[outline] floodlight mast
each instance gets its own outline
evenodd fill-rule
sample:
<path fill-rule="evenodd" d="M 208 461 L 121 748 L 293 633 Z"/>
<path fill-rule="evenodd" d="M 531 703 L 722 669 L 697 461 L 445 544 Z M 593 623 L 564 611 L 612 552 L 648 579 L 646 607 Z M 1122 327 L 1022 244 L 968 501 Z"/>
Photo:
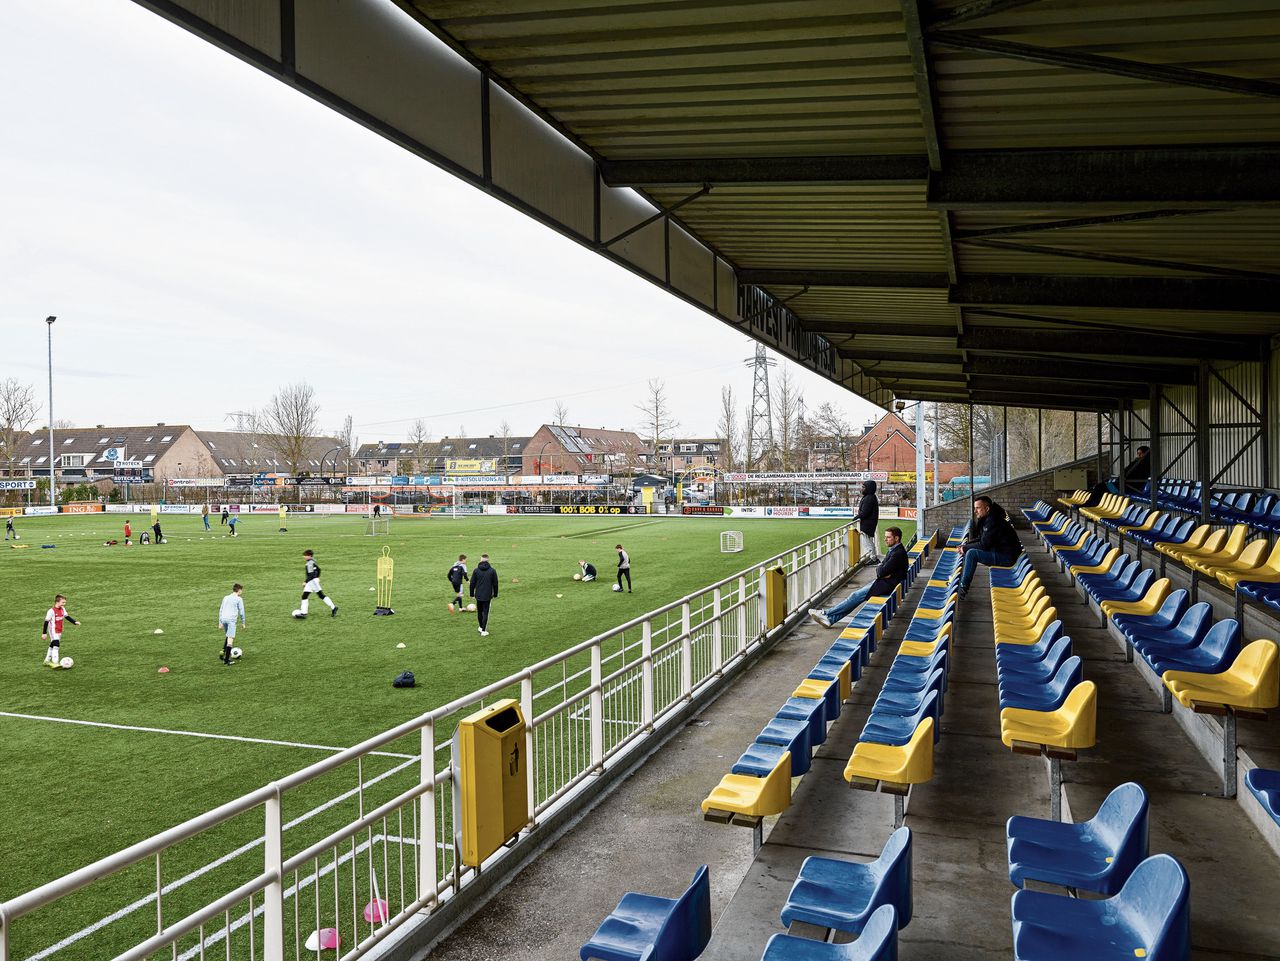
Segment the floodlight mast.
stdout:
<path fill-rule="evenodd" d="M 56 508 L 55 456 L 54 445 L 53 394 L 52 365 L 52 328 L 57 316 L 51 315 L 46 318 L 48 337 L 48 375 L 49 393 L 48 416 L 49 450 L 49 468 L 50 482 L 49 486 L 50 506 Z"/>

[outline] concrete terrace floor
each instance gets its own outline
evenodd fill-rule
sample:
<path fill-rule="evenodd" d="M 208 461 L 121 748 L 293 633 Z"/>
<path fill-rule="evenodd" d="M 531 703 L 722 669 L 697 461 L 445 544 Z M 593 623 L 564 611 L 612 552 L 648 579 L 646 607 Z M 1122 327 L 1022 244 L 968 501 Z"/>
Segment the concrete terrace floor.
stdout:
<path fill-rule="evenodd" d="M 711 865 L 713 930 L 705 961 L 749 961 L 759 958 L 770 935 L 782 930 L 777 914 L 804 858 L 812 854 L 857 860 L 875 858 L 893 828 L 893 798 L 851 790 L 841 774 L 927 578 L 920 577 L 806 776 L 796 783 L 792 807 L 766 831 L 765 844 L 753 858 L 749 830 L 703 822 L 697 806 L 837 634 L 811 625 L 793 631 L 652 760 L 427 957 L 444 961 L 517 958 L 535 961 L 576 958 L 581 945 L 627 890 L 676 897 L 701 863 Z M 1067 803 L 1078 818 L 1090 817 L 1110 788 L 1128 779 L 1140 782 L 1151 797 L 1151 851 L 1177 855 L 1191 876 L 1193 958 L 1280 961 L 1280 864 L 1235 802 L 1219 799 L 1215 775 L 1090 612 L 1066 576 L 1024 535 L 1031 556 L 1099 693 L 1098 746 L 1064 768 Z M 1013 754 L 1000 743 L 989 599 L 984 571 L 960 609 L 934 779 L 912 792 L 906 822 L 913 832 L 914 904 L 912 923 L 899 934 L 902 961 L 972 961 L 1013 957 L 1004 825 L 1009 815 L 1049 816 L 1047 765 L 1042 760 Z M 837 596 L 870 579 L 864 571 Z"/>

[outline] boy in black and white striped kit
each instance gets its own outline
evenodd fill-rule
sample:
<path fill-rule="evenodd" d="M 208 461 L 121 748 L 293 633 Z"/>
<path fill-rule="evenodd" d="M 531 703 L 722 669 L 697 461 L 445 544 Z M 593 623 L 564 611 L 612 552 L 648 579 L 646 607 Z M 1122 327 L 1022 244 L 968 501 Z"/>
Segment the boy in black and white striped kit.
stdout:
<path fill-rule="evenodd" d="M 454 598 L 448 605 L 448 610 L 452 613 L 465 609 L 465 603 L 463 597 L 463 585 L 469 581 L 469 577 L 466 564 L 467 556 L 464 554 L 460 554 L 457 561 L 449 570 L 447 576 L 453 591 Z"/>
<path fill-rule="evenodd" d="M 304 582 L 300 607 L 293 615 L 297 620 L 307 617 L 310 593 L 314 593 L 331 609 L 331 616 L 337 616 L 338 609 L 332 599 L 325 595 L 319 580 L 321 572 L 319 565 L 314 559 L 314 551 L 307 550 L 302 553 L 305 559 Z"/>

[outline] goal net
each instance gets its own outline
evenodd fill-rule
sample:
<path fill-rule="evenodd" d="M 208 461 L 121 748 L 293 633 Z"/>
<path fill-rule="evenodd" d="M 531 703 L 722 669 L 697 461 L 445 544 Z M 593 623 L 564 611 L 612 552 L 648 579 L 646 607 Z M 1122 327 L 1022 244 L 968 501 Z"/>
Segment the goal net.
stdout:
<path fill-rule="evenodd" d="M 720 537 L 720 549 L 721 553 L 736 553 L 743 551 L 743 535 L 741 531 L 722 531 Z"/>
<path fill-rule="evenodd" d="M 385 514 L 380 516 L 370 516 L 367 521 L 366 535 L 389 535 L 390 516 Z"/>

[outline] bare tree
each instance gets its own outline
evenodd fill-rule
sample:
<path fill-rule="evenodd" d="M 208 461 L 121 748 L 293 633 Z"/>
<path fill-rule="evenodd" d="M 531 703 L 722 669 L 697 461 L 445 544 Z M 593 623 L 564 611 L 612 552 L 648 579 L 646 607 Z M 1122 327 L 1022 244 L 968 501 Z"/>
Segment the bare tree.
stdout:
<path fill-rule="evenodd" d="M 33 386 L 24 384 L 13 378 L 0 382 L 0 462 L 4 463 L 7 474 L 12 475 L 18 452 L 18 438 L 27 432 L 36 415 L 37 410 Z"/>
<path fill-rule="evenodd" d="M 416 470 L 426 470 L 425 461 L 427 450 L 427 446 L 430 441 L 430 431 L 424 419 L 420 418 L 415 420 L 410 429 L 408 438 L 413 454 L 412 462 L 405 464 L 401 470 L 405 473 L 412 473 Z"/>
<path fill-rule="evenodd" d="M 552 423 L 558 425 L 564 425 L 568 423 L 569 413 L 567 406 L 562 401 L 557 400 L 553 409 Z"/>
<path fill-rule="evenodd" d="M 726 470 L 731 471 L 736 469 L 741 441 L 741 434 L 738 424 L 733 388 L 727 384 L 721 390 L 721 408 L 718 426 L 718 438 L 721 444 L 722 462 L 721 466 Z"/>
<path fill-rule="evenodd" d="M 774 395 L 772 404 L 775 430 L 775 452 L 781 471 L 790 470 L 795 451 L 801 399 L 796 382 L 790 373 L 788 365 L 780 365 L 774 388 Z"/>
<path fill-rule="evenodd" d="M 56 430 L 68 430 L 76 428 L 76 422 L 63 418 L 58 418 L 60 419 L 55 419 L 52 426 Z"/>
<path fill-rule="evenodd" d="M 281 388 L 272 398 L 262 413 L 263 423 L 266 432 L 271 438 L 276 453 L 283 461 L 289 475 L 297 475 L 301 466 L 305 462 L 310 439 L 317 434 L 319 409 L 313 387 L 304 381 Z"/>
<path fill-rule="evenodd" d="M 651 442 L 655 460 L 655 468 L 660 468 L 661 462 L 659 451 L 663 441 L 671 442 L 673 433 L 680 426 L 671 413 L 663 381 L 657 378 L 649 380 L 645 402 L 636 408 L 643 414 L 640 433 Z"/>
<path fill-rule="evenodd" d="M 342 472 L 350 472 L 350 460 L 355 455 L 358 445 L 358 440 L 354 432 L 353 417 L 349 414 L 345 417 L 341 429 L 336 433 L 341 444 Z"/>
<path fill-rule="evenodd" d="M 501 441 L 501 453 L 496 465 L 498 472 L 507 477 L 510 473 L 509 460 L 511 452 L 511 427 L 508 421 L 504 419 L 499 426 L 499 434 Z"/>
<path fill-rule="evenodd" d="M 825 402 L 817 410 L 812 420 L 816 439 L 821 439 L 831 444 L 831 454 L 837 458 L 842 471 L 853 471 L 852 455 L 857 435 L 855 428 L 850 424 L 844 412 L 829 402 Z"/>

